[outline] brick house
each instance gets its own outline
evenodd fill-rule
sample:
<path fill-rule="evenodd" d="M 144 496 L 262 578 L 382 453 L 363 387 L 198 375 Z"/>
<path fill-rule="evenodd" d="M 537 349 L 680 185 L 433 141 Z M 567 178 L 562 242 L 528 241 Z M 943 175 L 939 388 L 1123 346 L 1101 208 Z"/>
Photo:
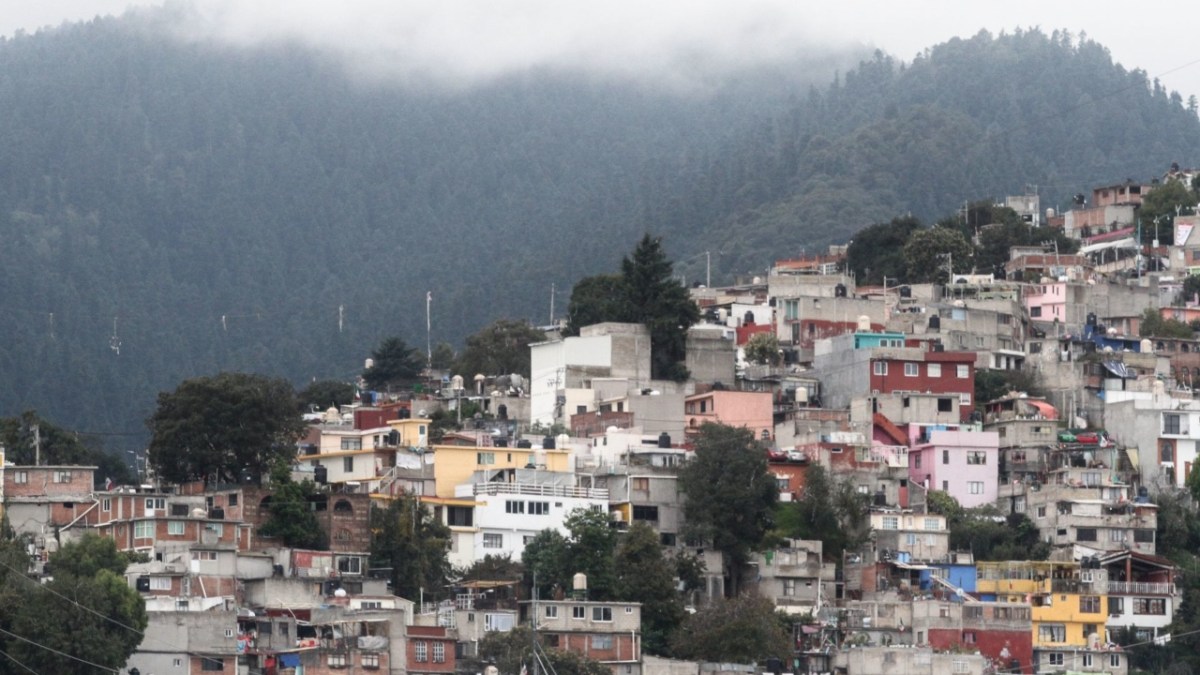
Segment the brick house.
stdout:
<path fill-rule="evenodd" d="M 528 620 L 531 613 L 536 613 L 538 629 L 548 646 L 573 652 L 598 661 L 610 667 L 614 675 L 641 675 L 641 604 L 637 603 L 572 600 L 542 601 L 521 601 L 522 621 Z"/>

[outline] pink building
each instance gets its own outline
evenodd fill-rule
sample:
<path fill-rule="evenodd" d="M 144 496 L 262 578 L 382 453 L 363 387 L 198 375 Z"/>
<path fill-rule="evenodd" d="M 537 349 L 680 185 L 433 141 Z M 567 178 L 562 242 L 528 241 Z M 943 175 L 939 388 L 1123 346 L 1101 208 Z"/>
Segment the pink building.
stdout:
<path fill-rule="evenodd" d="M 955 497 L 962 506 L 968 508 L 996 502 L 998 490 L 998 433 L 989 431 L 941 430 L 926 427 L 924 433 L 914 441 L 908 455 L 910 480 L 927 486 L 931 490 L 942 490 Z"/>
<path fill-rule="evenodd" d="M 773 438 L 773 395 L 769 392 L 757 392 L 718 390 L 713 390 L 706 393 L 699 393 L 685 398 L 686 433 L 691 434 L 696 433 L 705 422 L 719 423 L 735 427 L 744 427 L 750 429 L 759 440 L 769 440 Z"/>
<path fill-rule="evenodd" d="M 1060 282 L 1055 283 L 1033 284 L 1027 287 L 1024 297 L 1025 308 L 1030 318 L 1035 321 L 1051 322 L 1057 319 L 1061 323 L 1066 323 L 1067 284 Z"/>

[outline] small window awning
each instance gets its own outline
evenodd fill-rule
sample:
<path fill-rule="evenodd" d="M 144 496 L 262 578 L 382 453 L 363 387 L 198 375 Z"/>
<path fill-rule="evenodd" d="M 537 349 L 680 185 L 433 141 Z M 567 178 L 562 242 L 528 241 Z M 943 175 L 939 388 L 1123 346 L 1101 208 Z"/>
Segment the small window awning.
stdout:
<path fill-rule="evenodd" d="M 1030 400 L 1026 400 L 1027 403 L 1034 408 L 1045 418 L 1049 420 L 1058 420 L 1058 412 L 1054 406 L 1044 401 Z"/>

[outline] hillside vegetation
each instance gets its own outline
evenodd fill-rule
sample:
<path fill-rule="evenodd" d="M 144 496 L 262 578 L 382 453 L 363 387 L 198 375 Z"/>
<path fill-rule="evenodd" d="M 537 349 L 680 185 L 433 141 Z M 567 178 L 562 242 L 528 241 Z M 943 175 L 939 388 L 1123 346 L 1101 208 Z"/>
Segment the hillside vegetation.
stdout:
<path fill-rule="evenodd" d="M 660 235 L 689 281 L 703 278 L 703 250 L 712 250 L 715 274 L 764 268 L 772 258 L 846 239 L 863 226 L 909 212 L 928 221 L 974 198 L 1021 191 L 1026 183 L 1041 183 L 1049 204 L 1094 182 L 1144 176 L 1197 156 L 1200 130 L 1195 113 L 1141 74 L 1116 67 L 1101 46 L 1034 32 L 951 41 L 904 66 L 881 54 L 830 82 L 839 59 L 738 74 L 698 97 L 656 91 L 647 86 L 536 71 L 463 90 L 427 90 L 354 80 L 334 59 L 292 44 L 239 50 L 165 38 L 159 14 L 145 12 L 0 41 L 0 236 L 0 308 L 5 318 L 0 336 L 0 415 L 31 409 L 69 429 L 111 433 L 109 445 L 137 446 L 156 393 L 192 376 L 233 370 L 287 377 L 297 383 L 357 374 L 371 345 L 392 334 L 423 347 L 426 291 L 432 291 L 433 342 L 454 342 L 499 317 L 549 320 L 551 283 L 558 287 L 557 314 L 565 312 L 567 291 L 578 278 L 609 270 L 645 231 Z"/>

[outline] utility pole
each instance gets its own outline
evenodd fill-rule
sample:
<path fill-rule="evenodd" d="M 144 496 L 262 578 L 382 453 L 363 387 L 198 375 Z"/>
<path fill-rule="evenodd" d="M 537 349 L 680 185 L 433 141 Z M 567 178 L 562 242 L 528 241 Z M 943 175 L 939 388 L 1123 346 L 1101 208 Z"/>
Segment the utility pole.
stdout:
<path fill-rule="evenodd" d="M 550 311 L 549 324 L 554 325 L 555 305 L 556 285 L 553 281 L 551 285 L 550 302 Z"/>
<path fill-rule="evenodd" d="M 706 288 L 711 288 L 711 258 L 710 251 L 705 251 L 706 259 Z"/>

